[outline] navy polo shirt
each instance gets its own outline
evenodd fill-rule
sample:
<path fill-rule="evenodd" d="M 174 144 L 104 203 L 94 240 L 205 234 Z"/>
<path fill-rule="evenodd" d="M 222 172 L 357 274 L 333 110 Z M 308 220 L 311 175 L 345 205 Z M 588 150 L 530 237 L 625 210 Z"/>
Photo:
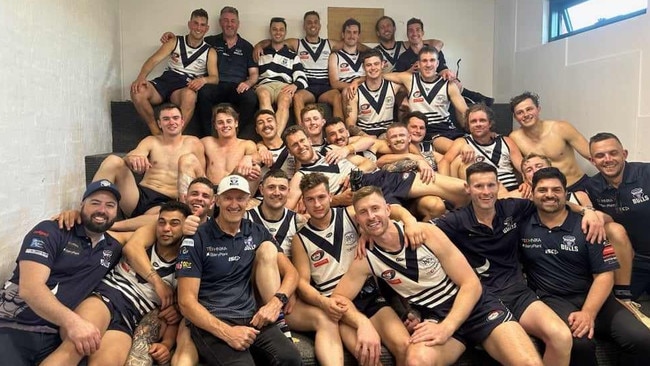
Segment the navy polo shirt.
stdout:
<path fill-rule="evenodd" d="M 21 261 L 33 261 L 47 266 L 51 272 L 46 282 L 47 286 L 61 303 L 71 309 L 77 307 L 91 292 L 120 259 L 122 247 L 118 241 L 106 233 L 93 249 L 91 241 L 87 236 L 83 225 L 77 223 L 70 231 L 59 229 L 56 221 L 43 221 L 34 227 L 25 237 L 17 259 L 17 263 Z M 57 327 L 36 315 L 18 295 L 18 287 L 20 275 L 19 267 L 17 265 L 13 275 L 2 291 L 0 298 L 0 318 L 27 326 L 45 326 L 53 328 Z"/>
<path fill-rule="evenodd" d="M 205 42 L 209 44 L 216 49 L 218 58 L 219 81 L 224 82 L 239 83 L 244 81 L 249 77 L 248 69 L 252 67 L 258 67 L 253 58 L 253 47 L 249 42 L 237 35 L 238 38 L 236 43 L 232 48 L 228 48 L 227 44 L 222 33 L 215 36 L 209 36 L 204 38 Z"/>
<path fill-rule="evenodd" d="M 201 225 L 194 236 L 184 239 L 180 248 L 176 266 L 176 277 L 184 277 L 201 278 L 197 301 L 216 317 L 224 319 L 239 319 L 252 317 L 255 313 L 257 308 L 253 292 L 251 277 L 256 251 L 263 242 L 269 241 L 277 245 L 268 230 L 263 226 L 246 219 L 242 220 L 239 232 L 234 236 L 226 233 L 221 230 L 213 218 Z"/>
<path fill-rule="evenodd" d="M 467 206 L 448 213 L 440 218 L 432 220 L 450 239 L 466 257 L 471 266 L 477 270 L 483 284 L 496 290 L 501 290 L 523 280 L 521 268 L 518 257 L 518 246 L 520 235 L 520 224 L 536 210 L 534 204 L 528 199 L 498 199 L 495 204 L 496 214 L 492 223 L 492 228 L 478 222 L 472 205 Z"/>
<path fill-rule="evenodd" d="M 395 72 L 401 72 L 409 70 L 413 64 L 415 64 L 418 60 L 418 54 L 414 52 L 412 48 L 409 47 L 404 53 L 402 53 L 395 64 Z M 443 51 L 439 51 L 438 54 L 439 65 L 436 71 L 438 73 L 444 70 L 448 69 L 444 55 Z"/>
<path fill-rule="evenodd" d="M 623 172 L 623 178 L 618 188 L 609 185 L 600 173 L 590 178 L 587 186 L 587 190 L 595 208 L 608 214 L 618 223 L 624 226 L 630 238 L 636 254 L 650 257 L 650 236 L 647 229 L 648 221 L 650 217 L 650 163 L 632 162 L 626 162 Z"/>
<path fill-rule="evenodd" d="M 581 215 L 569 211 L 566 220 L 559 227 L 549 228 L 541 223 L 537 212 L 522 225 L 522 233 L 520 242 L 521 256 L 524 268 L 528 276 L 528 282 L 531 288 L 541 290 L 554 295 L 587 295 L 593 280 L 593 274 L 616 270 L 619 266 L 614 249 L 608 242 L 592 244 L 587 241 L 581 229 Z"/>

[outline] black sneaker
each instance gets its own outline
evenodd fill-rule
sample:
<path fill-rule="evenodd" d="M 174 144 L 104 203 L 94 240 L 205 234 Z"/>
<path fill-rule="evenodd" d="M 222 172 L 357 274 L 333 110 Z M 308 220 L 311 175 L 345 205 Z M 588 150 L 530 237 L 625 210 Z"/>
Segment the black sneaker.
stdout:
<path fill-rule="evenodd" d="M 350 186 L 352 191 L 356 191 L 362 188 L 362 182 L 363 172 L 360 170 L 356 169 L 351 171 L 349 180 L 350 182 Z"/>

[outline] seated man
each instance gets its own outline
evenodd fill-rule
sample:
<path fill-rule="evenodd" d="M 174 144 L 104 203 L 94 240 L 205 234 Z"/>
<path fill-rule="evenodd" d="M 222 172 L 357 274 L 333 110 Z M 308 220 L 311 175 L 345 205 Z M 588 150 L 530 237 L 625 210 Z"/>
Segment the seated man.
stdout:
<path fill-rule="evenodd" d="M 261 175 L 265 175 L 267 171 L 277 169 L 283 170 L 290 180 L 295 171 L 295 160 L 289 153 L 285 145 L 277 128 L 277 123 L 274 112 L 270 110 L 266 110 L 262 109 L 255 113 L 256 132 L 261 137 L 261 141 L 257 145 L 258 152 L 260 156 L 260 162 L 262 165 Z"/>
<path fill-rule="evenodd" d="M 593 336 L 610 338 L 622 348 L 620 364 L 633 365 L 645 364 L 650 356 L 650 331 L 617 301 L 612 294 L 614 279 L 613 271 L 619 267 L 614 249 L 606 240 L 593 244 L 588 242 L 581 229 L 580 216 L 566 209 L 566 178 L 556 167 L 539 169 L 532 177 L 533 201 L 538 211 L 521 225 L 520 254 L 529 285 L 546 304 L 553 309 L 570 328 L 573 335 L 572 363 L 578 365 L 597 365 Z"/>
<path fill-rule="evenodd" d="M 359 42 L 361 30 L 361 25 L 357 20 L 350 18 L 345 21 L 342 26 L 342 31 L 343 47 L 338 51 L 330 54 L 328 62 L 328 68 L 330 85 L 342 93 L 342 100 L 347 100 L 346 90 L 354 79 L 364 75 L 364 72 L 361 66 L 362 64 L 359 54 Z"/>
<path fill-rule="evenodd" d="M 140 259 L 128 254 L 139 254 L 149 268 L 154 270 L 158 279 L 170 286 L 175 287 L 174 267 L 183 236 L 182 230 L 183 222 L 191 213 L 188 206 L 180 202 L 170 201 L 161 207 L 156 225 L 142 227 L 135 232 L 125 246 L 125 255 L 117 266 L 110 271 L 89 297 L 84 300 L 75 310 L 78 315 L 95 325 L 103 333 L 99 349 L 88 357 L 88 363 L 93 364 L 99 360 L 116 364 L 124 364 L 127 360 L 135 328 L 145 315 L 161 306 L 161 301 L 153 285 L 147 282 L 151 276 L 145 279 L 139 276 L 130 264 Z M 151 345 L 150 352 L 157 363 L 168 363 L 171 358 L 171 351 L 175 343 L 179 317 L 174 308 L 170 307 L 166 310 L 169 323 L 163 322 L 160 331 L 162 340 Z M 85 355 L 76 350 L 74 343 L 66 339 L 41 365 L 52 365 L 78 364 Z M 128 249 L 138 245 L 142 253 Z"/>
<path fill-rule="evenodd" d="M 131 85 L 131 98 L 138 113 L 143 118 L 153 135 L 159 135 L 161 131 L 157 125 L 152 105 L 157 105 L 169 100 L 180 107 L 183 115 L 188 123 L 192 120 L 198 91 L 206 84 L 218 84 L 217 52 L 204 42 L 204 36 L 209 29 L 208 20 L 208 13 L 203 9 L 197 9 L 192 12 L 188 25 L 190 32 L 185 36 L 177 36 L 168 40 L 145 62 L 137 78 Z M 169 55 L 169 59 L 167 69 L 161 76 L 151 81 L 145 79 L 155 67 Z"/>
<path fill-rule="evenodd" d="M 264 227 L 243 218 L 250 193 L 249 185 L 243 177 L 231 175 L 223 178 L 219 184 L 217 202 L 220 208 L 218 216 L 201 225 L 195 235 L 185 239 L 181 246 L 177 267 L 179 304 L 182 313 L 190 323 L 190 332 L 199 354 L 209 364 L 217 364 L 218 360 L 222 362 L 240 362 L 247 365 L 254 365 L 251 351 L 259 351 L 269 365 L 300 365 L 301 361 L 299 352 L 274 324 L 296 285 L 296 281 L 282 281 L 277 288 L 275 278 L 280 279 L 277 258 L 278 249 L 272 236 Z M 258 308 L 253 291 L 253 284 L 256 284 L 264 305 Z"/>
<path fill-rule="evenodd" d="M 476 104 L 469 107 L 465 114 L 465 122 L 470 134 L 464 137 L 455 140 L 441 161 L 439 167 L 439 173 L 465 179 L 465 172 L 468 166 L 476 162 L 485 162 L 492 165 L 497 169 L 499 182 L 504 186 L 507 191 L 512 191 L 518 189 L 519 185 L 515 171 L 521 173 L 520 169 L 522 157 L 517 145 L 507 136 L 496 135 L 491 131 L 494 124 L 494 113 L 492 109 L 482 104 Z M 463 159 L 461 152 L 467 149 L 472 151 L 473 159 Z"/>
<path fill-rule="evenodd" d="M 134 217 L 145 214 L 156 214 L 163 203 L 178 198 L 178 190 L 177 186 L 179 165 L 179 159 L 182 155 L 189 154 L 196 156 L 199 160 L 203 160 L 204 148 L 197 137 L 182 135 L 182 129 L 185 123 L 179 107 L 173 104 L 163 104 L 157 110 L 156 119 L 163 135 L 157 136 L 149 136 L 143 139 L 134 150 L 130 152 L 123 158 L 116 155 L 110 155 L 104 160 L 95 174 L 93 181 L 104 179 L 115 182 L 123 196 L 120 206 L 126 217 Z M 133 173 L 145 174 L 140 182 L 136 183 Z"/>
<path fill-rule="evenodd" d="M 379 136 L 385 133 L 386 129 L 394 120 L 394 109 L 396 101 L 396 94 L 400 91 L 401 85 L 388 81 L 384 80 L 382 73 L 382 69 L 384 60 L 381 52 L 375 49 L 364 52 L 361 56 L 361 60 L 366 77 L 365 82 L 358 86 L 356 93 L 346 100 L 346 124 L 349 126 L 357 126 L 364 132 L 370 135 Z"/>
<path fill-rule="evenodd" d="M 89 355 L 99 347 L 101 335 L 97 327 L 73 311 L 91 292 L 119 260 L 122 247 L 128 237 L 125 233 L 107 233 L 115 220 L 121 195 L 117 186 L 106 180 L 101 180 L 89 184 L 83 196 L 81 206 L 81 222 L 68 230 L 58 228 L 56 221 L 44 221 L 38 224 L 26 235 L 16 261 L 17 265 L 12 276 L 0 291 L 0 350 L 3 363 L 9 365 L 37 365 L 59 346 L 63 339 L 72 342 L 78 352 Z"/>
<path fill-rule="evenodd" d="M 301 278 L 298 286 L 299 298 L 292 313 L 286 318 L 293 329 L 305 331 L 316 331 L 316 353 L 321 364 L 326 364 L 325 359 L 330 360 L 330 364 L 342 364 L 343 354 L 341 343 L 341 337 L 347 349 L 358 357 L 357 347 L 358 337 L 348 327 L 342 326 L 339 334 L 338 321 L 348 309 L 348 305 L 330 297 L 334 288 L 354 260 L 358 238 L 358 232 L 354 223 L 354 216 L 352 208 L 330 208 L 331 197 L 327 177 L 320 173 L 313 173 L 302 177 L 300 184 L 303 202 L 309 216 L 308 224 L 302 227 L 294 237 L 291 245 L 292 259 L 300 274 Z M 363 290 L 350 306 L 355 307 L 367 317 L 380 334 L 384 343 L 396 359 L 398 364 L 403 364 L 408 337 L 408 333 L 398 317 L 387 302 L 380 294 L 374 280 L 370 279 L 364 286 Z M 393 205 L 393 217 L 405 221 L 409 227 L 418 226 L 414 218 L 404 209 L 398 205 Z"/>
<path fill-rule="evenodd" d="M 385 141 L 368 136 L 350 136 L 350 131 L 343 120 L 335 117 L 331 121 L 326 123 L 324 127 L 325 137 L 327 144 L 324 151 L 331 156 L 335 154 L 337 159 L 347 158 L 352 161 L 358 166 L 364 164 L 374 163 L 377 159 L 376 154 L 381 151 L 386 151 L 387 147 Z"/>
<path fill-rule="evenodd" d="M 425 365 L 452 364 L 461 356 L 466 346 L 481 344 L 486 351 L 501 364 L 512 365 L 542 365 L 541 360 L 530 339 L 516 321 L 511 321 L 513 317 L 509 310 L 489 292 L 483 291 L 479 280 L 461 253 L 441 231 L 433 225 L 421 224 L 425 236 L 421 246 L 414 250 L 405 243 L 402 225 L 388 219 L 391 210 L 378 187 L 368 186 L 354 193 L 354 207 L 360 230 L 375 244 L 367 253 L 366 260 L 356 260 L 337 285 L 333 295 L 351 299 L 357 296 L 369 275 L 385 282 L 422 314 L 424 321 L 416 325 L 406 352 L 406 365 Z M 349 308 L 341 321 L 356 328 L 358 333 L 366 334 L 366 343 L 361 345 L 362 353 L 376 359 L 379 349 L 379 340 L 368 321 Z"/>
<path fill-rule="evenodd" d="M 263 54 L 259 59 L 259 71 L 260 75 L 256 90 L 260 105 L 260 109 L 272 110 L 273 103 L 277 104 L 276 116 L 280 135 L 288 123 L 289 109 L 296 91 L 305 89 L 308 85 L 303 66 L 297 54 L 284 44 L 286 33 L 286 21 L 282 18 L 273 17 L 270 23 L 271 45 L 263 49 Z"/>
<path fill-rule="evenodd" d="M 392 173 L 381 171 L 361 175 L 355 178 L 349 178 L 356 166 L 346 159 L 341 159 L 335 164 L 329 164 L 322 155 L 315 153 L 303 129 L 299 126 L 291 126 L 285 132 L 283 138 L 289 150 L 301 167 L 291 180 L 291 189 L 287 205 L 291 208 L 295 208 L 300 198 L 299 183 L 302 176 L 314 172 L 321 172 L 328 176 L 330 183 L 330 192 L 334 194 L 333 199 L 333 206 L 350 206 L 352 191 L 347 187 L 348 177 L 350 184 L 360 186 L 376 184 L 380 185 L 391 198 L 391 202 L 395 203 L 414 198 L 430 195 L 438 196 L 449 201 L 453 205 L 462 205 L 466 203 L 468 198 L 464 190 L 464 183 L 460 179 L 437 175 L 434 181 L 424 182 L 420 174 L 412 173 Z"/>

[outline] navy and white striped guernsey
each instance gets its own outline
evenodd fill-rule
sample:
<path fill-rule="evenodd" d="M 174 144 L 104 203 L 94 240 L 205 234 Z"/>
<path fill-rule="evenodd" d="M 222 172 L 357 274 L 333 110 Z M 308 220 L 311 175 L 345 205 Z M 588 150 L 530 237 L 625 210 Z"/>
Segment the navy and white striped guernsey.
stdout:
<path fill-rule="evenodd" d="M 383 70 L 384 73 L 393 72 L 396 63 L 398 59 L 407 49 L 404 45 L 404 41 L 396 41 L 394 47 L 389 49 L 384 47 L 380 42 L 375 48 L 381 52 L 386 63 L 386 64 Z"/>
<path fill-rule="evenodd" d="M 168 61 L 167 70 L 172 71 L 185 76 L 191 79 L 207 75 L 207 64 L 210 45 L 206 43 L 202 40 L 201 44 L 195 48 L 191 46 L 187 43 L 186 36 L 177 36 L 176 46 L 172 52 Z"/>
<path fill-rule="evenodd" d="M 297 54 L 284 45 L 281 49 L 277 51 L 271 46 L 264 48 L 263 54 L 258 61 L 260 78 L 258 84 L 261 85 L 275 81 L 296 85 L 299 91 L 307 87 L 307 80 L 303 66 Z"/>
<path fill-rule="evenodd" d="M 338 80 L 344 82 L 350 82 L 357 78 L 365 75 L 365 72 L 362 66 L 362 61 L 359 56 L 360 55 L 358 51 L 354 54 L 350 54 L 342 50 L 336 51 L 337 62 Z"/>
<path fill-rule="evenodd" d="M 329 85 L 328 70 L 328 60 L 332 51 L 331 46 L 328 40 L 319 38 L 318 43 L 312 43 L 304 39 L 299 39 L 297 52 L 300 60 L 303 65 L 304 69 L 309 85 Z"/>
<path fill-rule="evenodd" d="M 418 111 L 424 113 L 427 118 L 426 124 L 427 126 L 427 133 L 429 133 L 429 127 L 435 124 L 447 124 L 450 130 L 456 128 L 451 121 L 449 112 L 450 102 L 448 94 L 448 82 L 438 76 L 433 82 L 426 82 L 421 78 L 419 73 L 413 73 L 411 90 L 408 96 L 408 101 L 411 111 Z"/>
<path fill-rule="evenodd" d="M 291 244 L 293 237 L 297 231 L 296 213 L 294 211 L 284 208 L 284 212 L 282 218 L 276 221 L 265 219 L 259 205 L 247 211 L 248 219 L 256 223 L 263 225 L 274 237 L 283 251 L 283 253 L 289 257 L 291 256 Z"/>
<path fill-rule="evenodd" d="M 378 136 L 385 132 L 387 127 L 393 122 L 393 114 L 395 102 L 395 87 L 393 83 L 383 79 L 380 87 L 376 90 L 370 90 L 365 82 L 360 85 L 357 90 L 358 103 L 357 104 L 358 109 L 357 116 L 357 126 L 366 133 L 371 135 Z"/>
<path fill-rule="evenodd" d="M 508 191 L 511 191 L 518 188 L 519 185 L 515 174 L 513 165 L 510 156 L 510 150 L 503 136 L 499 135 L 488 144 L 484 145 L 479 143 L 472 138 L 470 134 L 464 137 L 470 147 L 471 146 L 475 152 L 475 162 L 485 162 L 493 166 L 497 169 L 497 175 L 498 181 L 502 183 Z"/>

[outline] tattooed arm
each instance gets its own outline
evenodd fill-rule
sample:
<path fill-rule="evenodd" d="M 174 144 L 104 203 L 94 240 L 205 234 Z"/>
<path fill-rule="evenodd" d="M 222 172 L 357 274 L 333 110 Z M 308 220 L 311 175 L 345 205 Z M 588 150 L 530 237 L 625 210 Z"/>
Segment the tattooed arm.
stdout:
<path fill-rule="evenodd" d="M 153 366 L 153 359 L 149 353 L 150 345 L 157 341 L 160 337 L 161 321 L 158 317 L 159 311 L 158 309 L 154 309 L 143 318 L 134 332 L 132 344 L 125 366 Z"/>

